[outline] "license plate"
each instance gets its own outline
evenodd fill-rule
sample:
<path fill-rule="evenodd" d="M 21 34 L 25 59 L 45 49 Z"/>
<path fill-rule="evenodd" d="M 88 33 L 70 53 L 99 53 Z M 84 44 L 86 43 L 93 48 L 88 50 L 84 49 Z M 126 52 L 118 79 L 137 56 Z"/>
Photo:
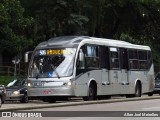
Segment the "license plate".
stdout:
<path fill-rule="evenodd" d="M 7 93 L 7 96 L 11 96 L 12 94 L 11 90 L 10 92 L 9 90 Z"/>
<path fill-rule="evenodd" d="M 52 91 L 50 90 L 44 90 L 43 89 L 42 94 L 47 95 L 52 94 Z"/>
<path fill-rule="evenodd" d="M 40 81 L 38 82 L 33 82 L 33 86 L 44 86 L 45 83 Z"/>

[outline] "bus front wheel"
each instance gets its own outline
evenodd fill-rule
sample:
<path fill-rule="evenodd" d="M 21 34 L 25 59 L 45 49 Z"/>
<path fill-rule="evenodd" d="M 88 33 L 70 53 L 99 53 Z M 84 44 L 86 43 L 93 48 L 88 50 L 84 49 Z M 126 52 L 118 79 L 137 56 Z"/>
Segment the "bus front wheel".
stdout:
<path fill-rule="evenodd" d="M 83 97 L 84 102 L 85 101 L 94 100 L 96 99 L 96 89 L 93 83 L 91 83 L 89 87 L 88 96 Z"/>
<path fill-rule="evenodd" d="M 153 92 L 149 92 L 151 93 L 148 93 L 148 96 L 153 96 Z"/>
<path fill-rule="evenodd" d="M 47 97 L 47 101 L 50 103 L 55 103 L 56 102 L 56 98 L 54 97 Z"/>
<path fill-rule="evenodd" d="M 141 97 L 141 87 L 140 83 L 137 83 L 135 89 L 135 97 Z"/>

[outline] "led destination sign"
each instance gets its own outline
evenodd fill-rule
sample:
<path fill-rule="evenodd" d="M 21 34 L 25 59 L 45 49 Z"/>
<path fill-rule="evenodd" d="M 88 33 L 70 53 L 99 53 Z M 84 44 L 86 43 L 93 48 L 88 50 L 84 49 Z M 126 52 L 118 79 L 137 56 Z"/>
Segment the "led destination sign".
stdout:
<path fill-rule="evenodd" d="M 62 49 L 64 50 L 60 49 L 62 50 L 58 49 L 53 49 L 55 50 L 40 50 L 39 53 L 41 55 L 61 55 L 70 54 L 70 50 L 68 50 Z"/>

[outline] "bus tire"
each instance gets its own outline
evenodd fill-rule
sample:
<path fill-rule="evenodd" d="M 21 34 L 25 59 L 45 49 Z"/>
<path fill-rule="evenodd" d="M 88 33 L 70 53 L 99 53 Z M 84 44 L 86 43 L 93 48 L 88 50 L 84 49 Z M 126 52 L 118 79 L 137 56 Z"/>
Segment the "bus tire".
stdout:
<path fill-rule="evenodd" d="M 28 103 L 28 96 L 29 95 L 25 94 L 24 95 L 20 101 L 22 103 Z"/>
<path fill-rule="evenodd" d="M 92 82 L 89 86 L 88 96 L 83 97 L 84 102 L 85 101 L 94 100 L 96 99 L 96 89 L 93 83 Z"/>
<path fill-rule="evenodd" d="M 141 87 L 140 83 L 136 83 L 135 91 L 135 95 L 133 96 L 137 97 L 141 97 Z"/>
<path fill-rule="evenodd" d="M 153 92 L 149 92 L 151 93 L 148 93 L 148 96 L 153 96 Z"/>
<path fill-rule="evenodd" d="M 111 95 L 103 95 L 101 96 L 96 97 L 100 100 L 111 99 Z"/>
<path fill-rule="evenodd" d="M 126 98 L 130 98 L 134 96 L 131 94 L 126 94 L 126 96 L 125 94 Z"/>
<path fill-rule="evenodd" d="M 49 103 L 55 103 L 56 102 L 56 98 L 54 97 L 48 97 L 47 100 Z"/>

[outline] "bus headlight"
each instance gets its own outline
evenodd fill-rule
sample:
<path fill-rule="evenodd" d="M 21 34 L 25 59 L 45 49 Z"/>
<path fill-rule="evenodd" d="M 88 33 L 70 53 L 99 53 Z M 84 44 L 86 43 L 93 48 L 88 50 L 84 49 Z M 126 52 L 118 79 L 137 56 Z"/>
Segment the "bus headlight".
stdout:
<path fill-rule="evenodd" d="M 68 82 L 67 85 L 70 86 L 71 84 L 71 82 Z"/>
<path fill-rule="evenodd" d="M 70 82 L 65 82 L 63 85 L 71 86 L 69 85 L 73 84 L 69 81 Z"/>

